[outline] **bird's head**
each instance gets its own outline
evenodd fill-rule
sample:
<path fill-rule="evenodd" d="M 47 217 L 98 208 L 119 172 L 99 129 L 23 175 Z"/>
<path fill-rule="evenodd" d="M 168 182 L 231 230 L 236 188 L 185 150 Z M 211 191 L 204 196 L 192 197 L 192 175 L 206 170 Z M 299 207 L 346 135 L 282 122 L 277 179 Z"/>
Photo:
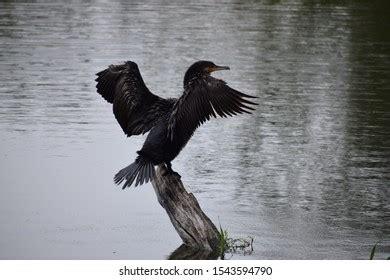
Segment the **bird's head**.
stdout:
<path fill-rule="evenodd" d="M 212 72 L 222 70 L 229 70 L 231 69 L 227 66 L 219 66 L 210 61 L 197 61 L 188 68 L 184 77 L 184 86 L 185 86 L 194 78 L 199 77 L 203 75 L 210 75 Z"/>

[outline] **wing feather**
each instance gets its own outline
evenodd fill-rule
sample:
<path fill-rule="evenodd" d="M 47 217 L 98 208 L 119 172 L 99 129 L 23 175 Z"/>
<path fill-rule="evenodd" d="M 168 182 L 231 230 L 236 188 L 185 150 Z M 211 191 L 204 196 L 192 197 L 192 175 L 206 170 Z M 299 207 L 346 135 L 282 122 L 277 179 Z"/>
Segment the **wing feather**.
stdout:
<path fill-rule="evenodd" d="M 251 106 L 259 105 L 247 99 L 256 98 L 256 97 L 242 93 L 229 87 L 224 81 L 205 75 L 192 82 L 186 87 L 182 96 L 176 102 L 172 113 L 168 121 L 168 137 L 173 141 L 175 137 L 183 137 L 182 141 L 188 141 L 195 129 L 212 117 L 226 117 L 246 113 L 250 114 L 254 108 Z M 177 133 L 174 131 L 180 131 Z"/>
<path fill-rule="evenodd" d="M 98 77 L 96 78 L 97 86 L 96 84 L 97 91 L 106 101 L 113 104 L 113 112 L 118 122 L 126 135 L 129 136 L 143 134 L 150 130 L 162 116 L 167 113 L 174 102 L 161 98 L 149 91 L 144 82 L 136 63 L 128 61 L 120 65 L 112 65 L 96 74 Z"/>

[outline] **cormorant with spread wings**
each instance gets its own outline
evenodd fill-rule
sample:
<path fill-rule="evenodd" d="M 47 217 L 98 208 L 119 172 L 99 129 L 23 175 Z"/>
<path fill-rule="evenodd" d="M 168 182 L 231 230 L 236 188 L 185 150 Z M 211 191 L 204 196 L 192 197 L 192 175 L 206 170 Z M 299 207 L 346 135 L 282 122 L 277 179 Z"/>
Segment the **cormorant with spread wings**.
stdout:
<path fill-rule="evenodd" d="M 184 92 L 181 97 L 177 99 L 173 98 L 165 99 L 151 93 L 146 86 L 142 78 L 136 63 L 128 61 L 121 65 L 112 65 L 97 74 L 96 84 L 97 91 L 106 101 L 113 104 L 113 112 L 124 133 L 128 136 L 143 134 L 150 131 L 141 150 L 137 152 L 138 156 L 134 162 L 117 173 L 114 178 L 115 183 L 120 184 L 125 180 L 123 188 L 130 187 L 136 179 L 135 186 L 151 181 L 155 175 L 154 165 L 166 164 L 168 172 L 174 172 L 171 167 L 171 162 L 180 152 L 200 125 L 211 118 L 219 116 L 224 117 L 247 113 L 254 109 L 249 105 L 258 105 L 248 99 L 255 97 L 240 92 L 229 87 L 225 82 L 209 75 L 214 71 L 231 69 L 226 66 L 218 66 L 209 61 L 199 61 L 190 66 L 184 77 Z"/>

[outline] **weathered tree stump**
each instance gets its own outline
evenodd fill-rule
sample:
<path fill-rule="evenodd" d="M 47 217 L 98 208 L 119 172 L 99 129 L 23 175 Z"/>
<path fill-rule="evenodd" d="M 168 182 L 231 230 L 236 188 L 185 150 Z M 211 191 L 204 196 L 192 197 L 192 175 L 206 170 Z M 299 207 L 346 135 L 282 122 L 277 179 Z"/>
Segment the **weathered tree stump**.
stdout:
<path fill-rule="evenodd" d="M 178 176 L 174 174 L 169 174 L 163 175 L 167 169 L 163 164 L 157 167 L 155 179 L 151 182 L 156 193 L 159 203 L 166 211 L 172 223 L 183 242 L 186 245 L 199 250 L 204 249 L 202 250 L 216 251 L 218 246 L 219 233 L 216 227 L 201 209 L 197 200 L 192 193 L 188 193 L 185 189 L 182 182 Z"/>

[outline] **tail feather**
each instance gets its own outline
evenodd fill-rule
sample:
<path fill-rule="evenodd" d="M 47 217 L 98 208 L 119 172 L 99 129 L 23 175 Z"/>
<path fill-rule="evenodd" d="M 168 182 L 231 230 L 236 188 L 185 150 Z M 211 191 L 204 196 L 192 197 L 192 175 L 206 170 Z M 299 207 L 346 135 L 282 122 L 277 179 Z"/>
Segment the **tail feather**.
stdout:
<path fill-rule="evenodd" d="M 151 177 L 153 176 L 151 172 L 152 172 L 152 168 L 154 171 L 154 167 L 150 165 L 147 165 L 146 170 L 147 174 L 147 178 L 152 178 Z M 146 184 L 148 181 L 148 179 L 147 179 Z"/>
<path fill-rule="evenodd" d="M 139 170 L 135 185 L 135 186 L 142 185 L 143 183 L 143 182 L 145 175 L 144 168 L 145 170 L 145 165 L 141 165 L 143 166 L 140 166 L 140 170 Z"/>
<path fill-rule="evenodd" d="M 141 156 L 138 156 L 135 162 L 124 168 L 117 173 L 114 178 L 114 182 L 118 185 L 125 181 L 124 185 L 123 185 L 122 189 L 124 189 L 131 186 L 136 179 L 135 186 L 141 185 L 148 182 L 153 180 L 155 175 L 155 171 L 153 163 Z"/>
<path fill-rule="evenodd" d="M 126 178 L 127 174 L 132 174 L 137 167 L 138 166 L 135 162 L 133 163 L 119 171 L 115 176 L 114 178 L 114 182 L 117 184 L 121 184 L 125 178 Z"/>

